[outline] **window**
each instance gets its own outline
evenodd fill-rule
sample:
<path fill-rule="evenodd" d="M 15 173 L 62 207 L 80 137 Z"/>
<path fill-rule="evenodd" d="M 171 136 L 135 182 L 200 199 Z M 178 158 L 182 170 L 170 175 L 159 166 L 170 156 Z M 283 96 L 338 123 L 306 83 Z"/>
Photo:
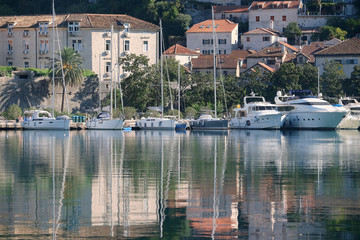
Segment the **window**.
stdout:
<path fill-rule="evenodd" d="M 77 52 L 83 51 L 82 50 L 82 40 L 72 40 L 72 48 Z"/>
<path fill-rule="evenodd" d="M 40 40 L 40 53 L 47 53 L 49 50 L 49 44 L 48 40 Z"/>
<path fill-rule="evenodd" d="M 223 15 L 222 13 L 221 18 L 224 19 L 226 18 L 224 13 Z"/>
<path fill-rule="evenodd" d="M 23 32 L 23 36 L 28 36 L 29 34 L 29 30 L 24 30 Z"/>
<path fill-rule="evenodd" d="M 224 50 L 224 54 L 226 54 L 226 50 Z"/>
<path fill-rule="evenodd" d="M 356 59 L 347 59 L 346 62 L 346 64 L 358 64 L 358 60 Z"/>
<path fill-rule="evenodd" d="M 143 50 L 144 52 L 148 52 L 148 41 L 143 41 Z"/>
<path fill-rule="evenodd" d="M 79 22 L 69 22 L 68 25 L 68 31 L 71 33 L 78 32 L 79 30 L 79 24 L 80 26 Z"/>
<path fill-rule="evenodd" d="M 44 62 L 44 66 L 45 70 L 47 68 L 49 68 L 49 62 L 47 61 Z"/>
<path fill-rule="evenodd" d="M 250 37 L 247 37 L 246 40 L 246 42 L 250 42 Z"/>
<path fill-rule="evenodd" d="M 106 62 L 105 71 L 106 73 L 110 73 L 111 69 L 111 62 Z"/>
<path fill-rule="evenodd" d="M 223 71 L 223 75 L 226 76 L 228 75 L 228 71 Z"/>
<path fill-rule="evenodd" d="M 8 62 L 7 66 L 12 67 L 13 66 L 13 62 L 12 61 L 8 61 Z"/>
<path fill-rule="evenodd" d="M 226 39 L 219 39 L 218 42 L 220 44 L 226 44 Z"/>
<path fill-rule="evenodd" d="M 212 53 L 210 52 L 214 50 L 203 50 L 203 54 L 205 55 L 209 55 Z"/>
<path fill-rule="evenodd" d="M 256 22 L 260 22 L 260 16 L 256 16 Z"/>
<path fill-rule="evenodd" d="M 105 50 L 108 51 L 110 50 L 111 46 L 111 40 L 106 40 L 105 43 Z"/>
<path fill-rule="evenodd" d="M 303 63 L 304 61 L 303 57 L 301 56 L 300 55 L 298 61 L 299 59 L 299 63 Z"/>
<path fill-rule="evenodd" d="M 13 41 L 12 40 L 8 40 L 8 51 L 11 52 L 13 51 Z"/>
<path fill-rule="evenodd" d="M 14 25 L 11 23 L 9 23 L 8 26 L 7 30 L 8 28 L 8 36 L 12 36 L 12 30 Z"/>
<path fill-rule="evenodd" d="M 270 37 L 263 37 L 263 41 L 270 41 Z"/>
<path fill-rule="evenodd" d="M 39 34 L 48 34 L 48 27 L 49 23 L 45 22 L 40 22 L 39 25 Z"/>
<path fill-rule="evenodd" d="M 223 51 L 219 50 L 219 54 L 222 54 L 222 52 Z"/>
<path fill-rule="evenodd" d="M 206 44 L 210 44 L 210 39 L 203 39 L 203 44 L 205 45 Z"/>
<path fill-rule="evenodd" d="M 282 16 L 282 21 L 286 21 L 286 16 Z"/>
<path fill-rule="evenodd" d="M 25 51 L 29 51 L 29 41 L 30 40 L 26 39 L 24 40 L 23 41 L 23 48 L 25 54 Z"/>
<path fill-rule="evenodd" d="M 129 32 L 130 28 L 130 23 L 124 23 L 124 32 Z"/>
<path fill-rule="evenodd" d="M 129 40 L 125 40 L 124 51 L 130 51 L 130 41 Z"/>
<path fill-rule="evenodd" d="M 24 68 L 29 68 L 29 62 L 24 62 Z"/>
<path fill-rule="evenodd" d="M 125 62 L 125 67 L 124 65 L 123 70 L 125 73 L 130 72 L 127 70 L 130 65 L 130 63 L 129 62 Z"/>
<path fill-rule="evenodd" d="M 273 21 L 274 21 L 274 16 L 270 16 L 270 20 Z"/>

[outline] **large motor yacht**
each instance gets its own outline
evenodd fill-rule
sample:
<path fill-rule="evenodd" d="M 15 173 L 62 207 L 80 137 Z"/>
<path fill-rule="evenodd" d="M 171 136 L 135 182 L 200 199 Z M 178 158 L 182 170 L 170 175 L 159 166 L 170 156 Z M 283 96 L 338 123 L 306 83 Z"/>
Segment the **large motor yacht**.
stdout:
<path fill-rule="evenodd" d="M 311 91 L 307 90 L 293 90 L 289 92 L 289 95 L 282 95 L 281 91 L 277 91 L 277 95 L 275 98 L 275 103 L 278 107 L 279 111 L 282 111 L 286 116 L 284 126 L 286 128 L 309 129 L 335 129 L 342 120 L 346 116 L 347 112 L 345 108 L 332 106 L 329 102 L 312 95 Z"/>
<path fill-rule="evenodd" d="M 265 101 L 264 97 L 260 96 L 257 96 L 253 93 L 250 94 L 252 95 L 244 97 L 244 107 L 242 108 L 239 107 L 234 109 L 236 115 L 230 120 L 229 125 L 231 129 L 280 129 L 283 125 L 285 119 L 285 115 L 277 110 L 277 106 Z"/>

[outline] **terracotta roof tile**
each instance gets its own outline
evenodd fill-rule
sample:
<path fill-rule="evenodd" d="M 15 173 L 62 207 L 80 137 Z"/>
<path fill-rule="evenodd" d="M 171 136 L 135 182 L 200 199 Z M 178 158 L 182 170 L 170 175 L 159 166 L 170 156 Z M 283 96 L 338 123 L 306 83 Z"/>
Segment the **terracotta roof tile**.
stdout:
<path fill-rule="evenodd" d="M 150 29 L 156 31 L 160 30 L 158 26 L 148 22 L 127 15 L 115 14 L 60 14 L 56 16 L 57 26 L 62 27 L 67 27 L 67 22 L 76 21 L 80 21 L 80 28 L 106 28 L 110 29 L 110 27 L 113 23 L 115 29 L 116 28 L 120 29 L 124 28 L 123 23 L 129 23 L 131 29 L 135 29 L 139 30 L 146 29 Z M 0 28 L 6 28 L 8 22 L 14 22 L 14 28 L 25 28 L 36 27 L 39 22 L 45 21 L 49 22 L 51 27 L 52 19 L 52 15 L 36 15 L 32 16 L 14 16 L 0 17 Z"/>
<path fill-rule="evenodd" d="M 253 35 L 268 34 L 276 36 L 279 36 L 279 32 L 273 29 L 261 28 L 256 28 L 256 29 L 249 31 L 243 34 L 244 35 Z"/>
<path fill-rule="evenodd" d="M 264 63 L 260 62 L 258 62 L 251 67 L 246 70 L 245 73 L 251 71 L 251 72 L 255 72 L 256 67 L 259 67 L 271 72 L 275 72 L 276 70 L 273 68 L 269 66 Z"/>
<path fill-rule="evenodd" d="M 215 32 L 231 32 L 236 28 L 238 24 L 230 21 L 231 20 L 225 19 L 221 19 L 217 20 L 214 20 L 215 30 Z M 201 22 L 192 26 L 186 33 L 212 33 L 213 31 L 213 25 L 212 20 L 208 20 Z"/>
<path fill-rule="evenodd" d="M 261 9 L 271 9 L 275 8 L 279 9 L 292 8 L 300 8 L 298 7 L 302 5 L 301 1 L 253 1 L 249 9 L 250 10 L 258 10 L 257 6 L 262 6 Z"/>
<path fill-rule="evenodd" d="M 222 12 L 227 13 L 235 13 L 248 12 L 249 10 L 249 6 L 244 6 L 244 5 L 242 6 L 214 6 L 214 13 L 218 13 Z"/>
<path fill-rule="evenodd" d="M 163 54 L 170 55 L 200 55 L 201 53 L 194 51 L 181 45 L 177 44 L 175 44 L 167 49 Z"/>
<path fill-rule="evenodd" d="M 293 46 L 287 43 L 283 42 L 280 42 L 278 43 L 282 44 L 288 48 L 295 52 L 299 52 L 300 50 Z"/>
<path fill-rule="evenodd" d="M 355 37 L 347 40 L 340 43 L 324 49 L 314 54 L 316 56 L 336 55 L 360 55 L 360 39 Z"/>
<path fill-rule="evenodd" d="M 312 42 L 311 44 L 302 46 L 301 53 L 307 54 L 311 54 L 318 51 L 323 49 L 324 48 L 323 46 L 323 42 Z"/>

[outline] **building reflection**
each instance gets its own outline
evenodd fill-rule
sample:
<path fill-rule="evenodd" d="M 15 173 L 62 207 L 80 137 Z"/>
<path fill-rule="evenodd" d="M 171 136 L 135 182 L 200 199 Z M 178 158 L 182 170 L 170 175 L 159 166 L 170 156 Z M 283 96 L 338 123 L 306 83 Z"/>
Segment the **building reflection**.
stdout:
<path fill-rule="evenodd" d="M 360 194 L 356 186 L 360 183 L 357 175 L 360 169 L 359 151 L 360 133 L 351 131 L 293 131 L 289 132 L 273 131 L 231 131 L 224 133 L 212 133 L 198 132 L 177 133 L 173 131 L 94 131 L 61 133 L 23 131 L 25 132 L 0 132 L 0 148 L 8 151 L 0 151 L 0 177 L 1 204 L 0 236 L 8 235 L 23 236 L 28 239 L 40 238 L 51 235 L 61 238 L 91 237 L 96 238 L 169 238 L 182 237 L 228 239 L 240 238 L 261 239 L 283 239 L 308 237 L 325 238 L 332 226 L 345 218 L 354 220 L 359 214 Z"/>

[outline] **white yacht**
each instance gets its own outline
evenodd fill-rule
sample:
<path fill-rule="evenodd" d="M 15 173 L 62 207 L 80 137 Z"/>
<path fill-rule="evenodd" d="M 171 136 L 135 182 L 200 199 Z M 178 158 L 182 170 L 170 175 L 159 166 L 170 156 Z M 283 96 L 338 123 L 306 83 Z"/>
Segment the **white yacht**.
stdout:
<path fill-rule="evenodd" d="M 54 118 L 48 111 L 40 110 L 32 110 L 28 111 L 25 111 L 24 115 L 25 115 L 24 121 L 21 122 L 23 129 L 42 130 L 69 130 L 70 126 L 70 118 L 67 116 L 61 116 Z"/>
<path fill-rule="evenodd" d="M 153 129 L 164 130 L 174 130 L 175 128 L 175 119 L 165 118 L 161 118 L 150 117 L 146 118 L 142 118 L 136 122 L 135 126 L 143 130 L 150 129 L 155 130 Z"/>
<path fill-rule="evenodd" d="M 354 98 L 347 97 L 343 98 L 339 98 L 339 105 L 342 106 L 349 111 L 348 115 L 341 121 L 337 128 L 342 129 L 356 130 L 360 128 L 360 103 Z"/>
<path fill-rule="evenodd" d="M 239 107 L 234 109 L 235 113 L 234 117 L 230 119 L 229 124 L 230 129 L 279 129 L 282 127 L 285 120 L 285 115 L 277 110 L 277 106 L 265 101 L 264 97 L 260 96 L 257 96 L 253 93 L 250 94 L 252 95 L 244 97 L 244 107 L 242 108 Z"/>
<path fill-rule="evenodd" d="M 111 118 L 109 113 L 105 112 L 101 112 L 96 118 L 91 119 L 86 122 L 86 128 L 89 130 L 121 130 L 123 127 L 124 120 L 120 118 L 115 119 Z"/>
<path fill-rule="evenodd" d="M 338 125 L 343 119 L 347 113 L 346 109 L 339 107 L 334 107 L 328 102 L 317 97 L 312 95 L 311 91 L 307 90 L 292 90 L 289 95 L 282 95 L 281 91 L 277 91 L 277 95 L 275 98 L 275 103 L 278 107 L 279 111 L 283 112 L 286 116 L 284 126 L 285 128 L 308 129 L 335 129 Z M 292 107 L 294 108 L 291 110 L 287 108 Z"/>

